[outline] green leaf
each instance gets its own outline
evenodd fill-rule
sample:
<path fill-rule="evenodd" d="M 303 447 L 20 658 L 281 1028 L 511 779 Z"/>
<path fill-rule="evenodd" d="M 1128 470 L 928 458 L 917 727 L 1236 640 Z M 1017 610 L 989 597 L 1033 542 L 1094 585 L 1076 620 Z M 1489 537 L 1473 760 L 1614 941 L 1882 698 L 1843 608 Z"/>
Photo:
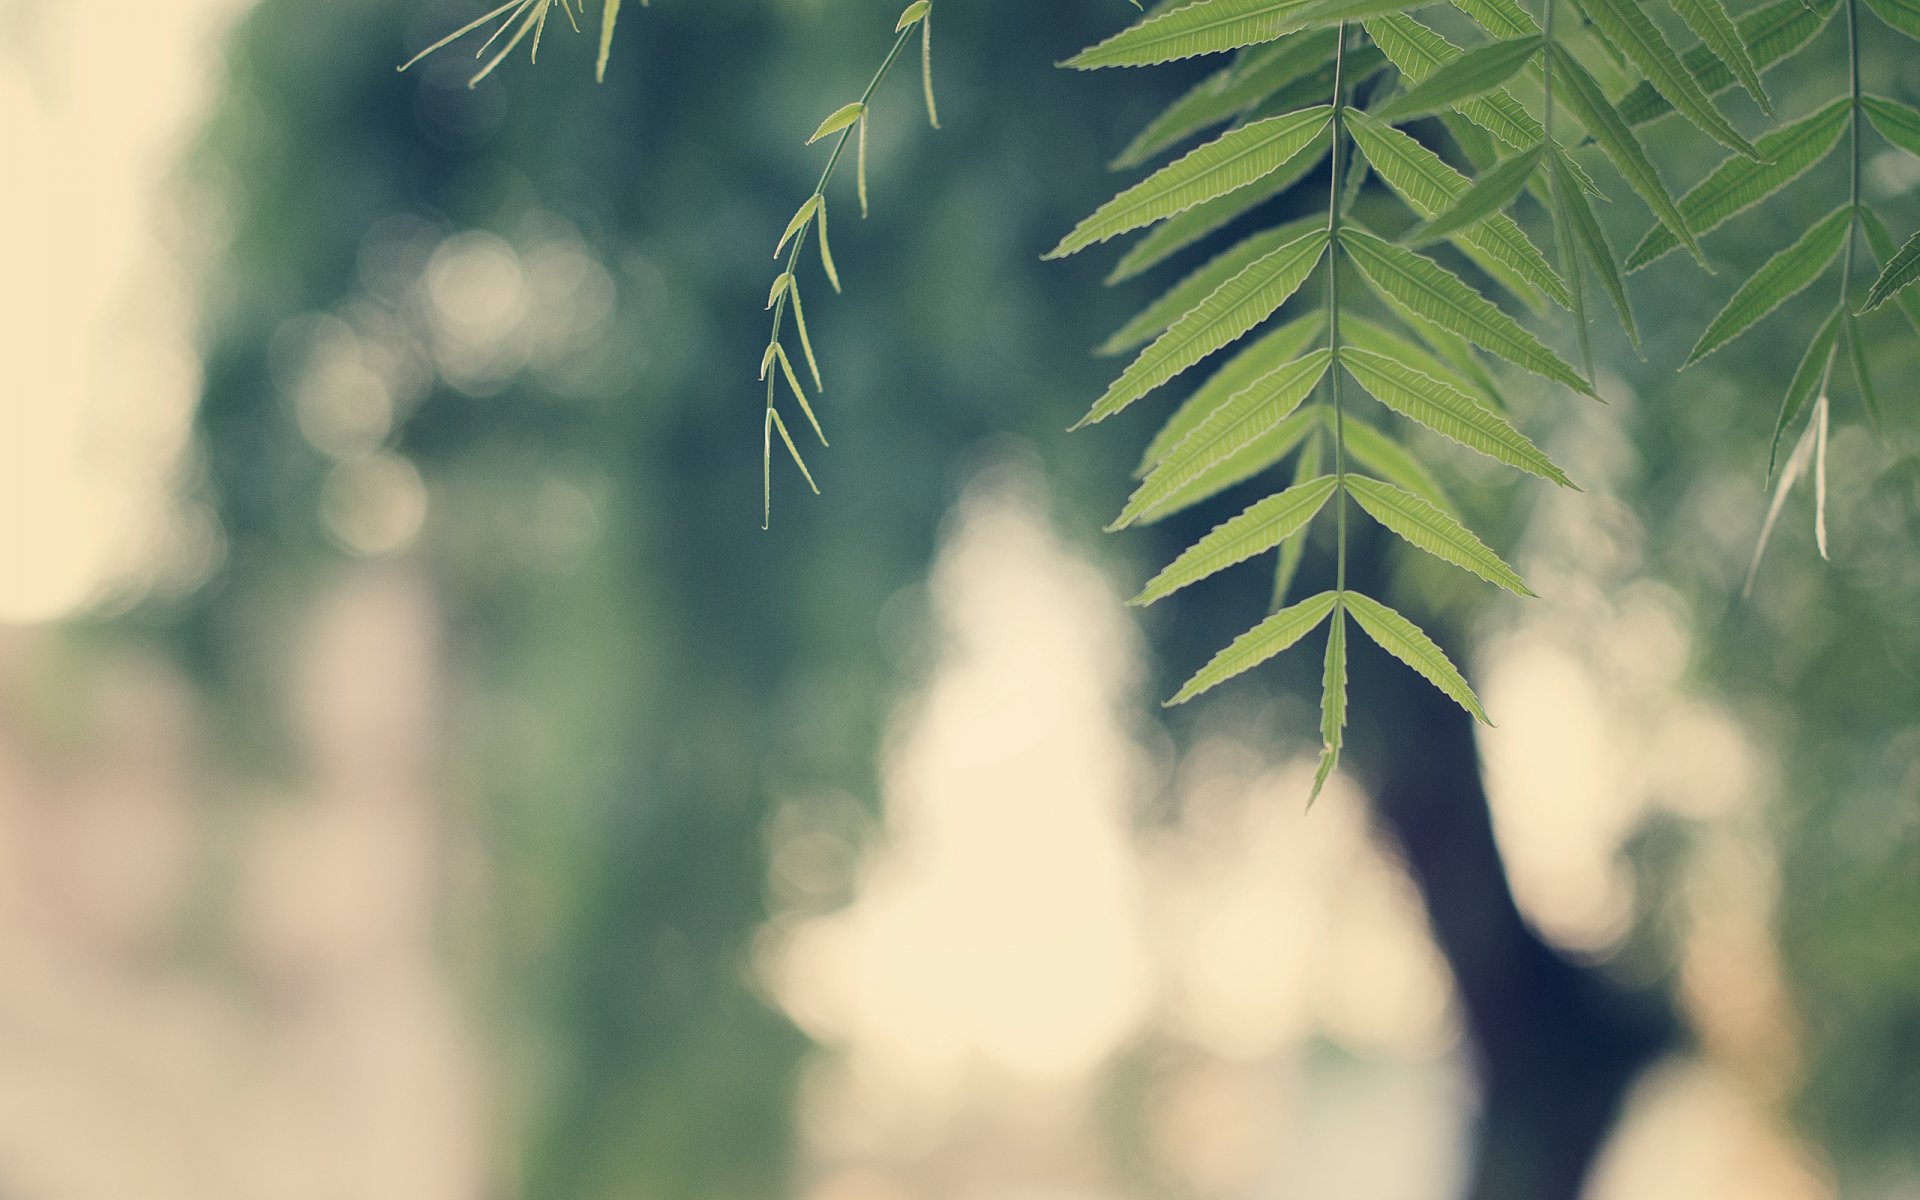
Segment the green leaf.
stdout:
<path fill-rule="evenodd" d="M 823 446 L 828 445 L 827 439 L 785 351 L 783 346 L 776 342 L 773 348 L 784 377 Z"/>
<path fill-rule="evenodd" d="M 1358 475 L 1347 476 L 1347 488 L 1363 510 L 1388 529 L 1418 549 L 1468 571 L 1488 581 L 1524 597 L 1534 595 L 1517 573 L 1461 523 L 1424 499 L 1391 484 Z"/>
<path fill-rule="evenodd" d="M 1649 17 L 1639 0 L 1578 0 L 1601 33 L 1632 62 L 1655 88 L 1678 110 L 1704 132 L 1726 146 L 1752 158 L 1760 158 L 1758 150 L 1727 121 Z"/>
<path fill-rule="evenodd" d="M 1347 710 L 1347 681 L 1346 622 L 1344 611 L 1337 610 L 1332 617 L 1324 660 L 1321 729 L 1323 747 L 1308 801 L 1309 807 L 1314 803 L 1339 761 Z"/>
<path fill-rule="evenodd" d="M 1155 466 L 1208 415 L 1236 393 L 1298 355 L 1315 337 L 1323 334 L 1325 323 L 1320 312 L 1301 315 L 1268 331 L 1231 356 L 1199 389 L 1195 390 L 1163 426 L 1146 449 L 1135 475 L 1143 477 Z"/>
<path fill-rule="evenodd" d="M 1329 591 L 1313 596 L 1268 617 L 1221 651 L 1198 672 L 1165 704 L 1169 707 L 1185 703 L 1215 686 L 1260 664 L 1295 644 L 1320 624 L 1335 609 L 1337 594 Z"/>
<path fill-rule="evenodd" d="M 1226 282 L 1253 262 L 1314 228 L 1324 226 L 1325 216 L 1303 218 L 1244 238 L 1182 279 L 1110 337 L 1095 352 L 1102 356 L 1115 355 L 1145 344 L 1193 309 Z"/>
<path fill-rule="evenodd" d="M 603 82 L 610 57 L 616 23 L 621 7 L 621 0 L 604 0 L 603 14 L 595 72 L 597 81 Z"/>
<path fill-rule="evenodd" d="M 1868 242 L 1877 264 L 1883 264 L 1890 260 L 1896 252 L 1893 236 L 1883 222 L 1871 209 L 1862 207 L 1861 214 Z M 1920 296 L 1911 291 L 1903 291 L 1895 295 L 1895 301 L 1916 332 L 1920 334 Z"/>
<path fill-rule="evenodd" d="M 797 281 L 789 274 L 785 290 L 791 304 L 795 320 L 795 324 L 816 390 L 823 391 L 824 387 L 816 356 L 811 342 Z"/>
<path fill-rule="evenodd" d="M 1531 33 L 1537 35 L 1540 31 L 1539 26 L 1530 13 L 1515 0 L 1456 0 L 1455 6 L 1495 37 L 1512 38 Z"/>
<path fill-rule="evenodd" d="M 1147 606 L 1189 585 L 1275 547 L 1308 525 L 1337 487 L 1333 476 L 1323 476 L 1261 499 L 1236 516 L 1218 525 L 1153 578 L 1129 604 Z"/>
<path fill-rule="evenodd" d="M 1920 233 L 1916 233 L 1885 264 L 1880 275 L 1873 283 L 1861 312 L 1871 312 L 1920 278 Z"/>
<path fill-rule="evenodd" d="M 1341 340 L 1343 345 L 1366 350 L 1391 359 L 1464 392 L 1483 406 L 1498 409 L 1498 399 L 1480 380 L 1466 378 L 1458 365 L 1444 360 L 1435 352 L 1383 324 L 1356 313 L 1344 312 L 1341 318 Z M 1471 348 L 1453 339 L 1467 354 L 1471 355 Z"/>
<path fill-rule="evenodd" d="M 1920 38 L 1920 4 L 1912 0 L 1868 0 L 1868 5 L 1882 21 L 1909 37 Z"/>
<path fill-rule="evenodd" d="M 1428 636 L 1404 616 L 1378 601 L 1357 592 L 1348 592 L 1343 595 L 1344 607 L 1379 646 L 1421 674 L 1481 723 L 1491 725 L 1476 696 L 1444 653 Z"/>
<path fill-rule="evenodd" d="M 1566 160 L 1556 150 L 1554 165 L 1558 177 L 1554 180 L 1553 199 L 1559 218 L 1560 236 L 1569 236 L 1594 268 L 1627 333 L 1636 353 L 1640 352 L 1641 342 L 1625 284 L 1613 250 L 1585 192 L 1561 170 Z M 1666 226 L 1655 226 L 1663 232 Z"/>
<path fill-rule="evenodd" d="M 777 259 L 789 240 L 802 230 L 822 207 L 822 196 L 817 193 L 808 198 L 792 217 L 777 244 L 773 257 Z"/>
<path fill-rule="evenodd" d="M 1414 138 L 1357 111 L 1349 111 L 1346 125 L 1356 144 L 1382 179 L 1420 217 L 1427 220 L 1453 206 L 1471 189 L 1471 181 Z M 1502 213 L 1458 234 L 1457 243 L 1480 265 L 1498 278 L 1508 274 L 1518 276 L 1564 307 L 1571 301 L 1567 286 L 1513 219 Z"/>
<path fill-rule="evenodd" d="M 940 126 L 932 73 L 931 18 L 930 10 L 921 19 L 921 74 L 923 98 L 930 126 L 937 130 Z"/>
<path fill-rule="evenodd" d="M 827 207 L 823 199 L 818 208 L 818 247 L 823 271 L 835 293 L 840 293 L 842 289 L 835 262 L 832 256 L 828 234 Z"/>
<path fill-rule="evenodd" d="M 1814 225 L 1796 243 L 1775 255 L 1742 285 L 1702 335 L 1683 365 L 1688 367 L 1727 343 L 1816 280 L 1837 256 L 1851 228 L 1853 209 L 1843 205 Z"/>
<path fill-rule="evenodd" d="M 1298 28 L 1292 19 L 1311 5 L 1312 0 L 1201 0 L 1153 13 L 1135 25 L 1081 52 L 1061 65 L 1081 69 L 1121 66 L 1148 66 L 1273 41 Z"/>
<path fill-rule="evenodd" d="M 930 9 L 930 0 L 916 0 L 908 5 L 897 21 L 895 28 L 896 33 L 906 30 L 914 24 L 926 17 Z"/>
<path fill-rule="evenodd" d="M 1571 488 L 1572 482 L 1550 459 L 1503 417 L 1447 384 L 1412 369 L 1388 357 L 1351 347 L 1342 347 L 1339 360 L 1368 393 L 1388 407 L 1440 435 L 1512 467 Z"/>
<path fill-rule="evenodd" d="M 1891 143 L 1910 154 L 1920 156 L 1920 113 L 1906 105 L 1876 96 L 1862 96 L 1862 104 L 1874 128 Z M 1845 100 L 1836 103 L 1844 106 Z"/>
<path fill-rule="evenodd" d="M 1759 72 L 1735 24 L 1720 0 L 1672 0 L 1674 9 L 1707 49 L 1738 78 L 1742 86 L 1764 111 L 1771 115 L 1772 105 L 1760 79 Z M 1689 74 L 1699 81 L 1700 73 L 1689 70 Z"/>
<path fill-rule="evenodd" d="M 1437 263 L 1349 225 L 1340 232 L 1340 244 L 1376 289 L 1387 299 L 1410 310 L 1504 360 L 1591 396 L 1594 388 L 1515 321 Z"/>
<path fill-rule="evenodd" d="M 1319 406 L 1297 409 L 1292 415 L 1258 433 L 1248 442 L 1224 458 L 1206 467 L 1152 509 L 1143 513 L 1137 520 L 1141 523 L 1152 523 L 1211 499 L 1275 466 L 1311 435 L 1320 430 Z"/>
<path fill-rule="evenodd" d="M 1251 48 L 1241 53 L 1255 56 L 1237 65 L 1222 68 L 1201 80 L 1140 131 L 1110 166 L 1117 170 L 1138 166 L 1154 155 L 1211 126 L 1228 119 L 1261 102 L 1274 91 L 1317 70 L 1332 57 L 1335 33 L 1328 29 L 1290 38 L 1281 44 Z"/>
<path fill-rule="evenodd" d="M 1277 196 L 1314 170 L 1325 156 L 1331 141 L 1331 128 L 1322 131 L 1307 148 L 1286 165 L 1252 185 L 1199 204 L 1161 222 L 1151 229 L 1120 259 L 1105 281 L 1111 285 L 1138 275 Z"/>
<path fill-rule="evenodd" d="M 854 102 L 843 106 L 826 117 L 808 139 L 806 144 L 810 145 L 835 132 L 845 129 L 861 119 L 867 111 L 867 105 L 862 102 Z"/>
<path fill-rule="evenodd" d="M 1737 19 L 1735 24 L 1757 67 L 1764 70 L 1780 62 L 1811 40 L 1824 26 L 1837 8 L 1838 0 L 1776 0 Z M 1683 65 L 1704 90 L 1714 94 L 1732 85 L 1735 76 L 1710 47 L 1696 45 L 1683 56 Z M 1644 81 L 1634 86 L 1618 104 L 1623 120 L 1634 126 L 1645 124 L 1674 111 L 1666 99 L 1650 84 Z"/>
<path fill-rule="evenodd" d="M 769 408 L 768 413 L 772 429 L 778 432 L 790 455 L 803 474 L 811 490 L 817 495 L 820 490 L 790 434 L 784 421 L 777 409 Z"/>
<path fill-rule="evenodd" d="M 1557 95 L 1566 102 L 1600 148 L 1635 191 L 1703 266 L 1707 266 L 1704 253 L 1636 136 L 1586 69 L 1561 47 L 1552 47 Z"/>
<path fill-rule="evenodd" d="M 1327 230 L 1318 229 L 1280 247 L 1231 278 L 1140 353 L 1074 428 L 1104 420 L 1210 355 L 1239 338 L 1277 311 L 1299 288 L 1321 260 L 1328 246 Z"/>
<path fill-rule="evenodd" d="M 1270 610 L 1276 610 L 1283 607 L 1304 558 L 1307 541 L 1306 537 L 1294 537 L 1282 543 L 1277 559 Z M 1316 477 L 1322 470 L 1326 438 L 1315 436 L 1305 444 L 1296 460 L 1292 483 L 1297 485 Z"/>
<path fill-rule="evenodd" d="M 1045 257 L 1060 258 L 1249 185 L 1278 169 L 1307 148 L 1331 119 L 1332 107 L 1324 105 L 1244 125 L 1197 149 L 1124 192 L 1083 221 Z"/>
<path fill-rule="evenodd" d="M 1351 414 L 1344 414 L 1340 421 L 1348 456 L 1358 466 L 1419 497 L 1449 516 L 1458 517 L 1458 508 L 1420 460 L 1386 435 Z M 1322 409 L 1325 424 L 1330 431 L 1334 424 L 1330 411 Z"/>
<path fill-rule="evenodd" d="M 1405 77 L 1418 83 L 1463 53 L 1441 34 L 1401 14 L 1391 14 L 1367 20 L 1365 28 L 1368 34 Z M 1508 93 L 1498 90 L 1481 97 L 1465 100 L 1458 105 L 1456 111 L 1500 140 L 1511 150 L 1522 150 L 1538 144 L 1544 135 L 1540 124 Z"/>
<path fill-rule="evenodd" d="M 1876 390 L 1871 379 L 1864 341 L 1860 334 L 1857 319 L 1853 313 L 1843 311 L 1844 333 L 1857 386 L 1871 423 L 1876 430 L 1884 429 Z M 1821 449 L 1824 453 L 1824 434 Z M 1822 546 L 1823 558 L 1826 552 Z"/>
<path fill-rule="evenodd" d="M 1800 361 L 1789 383 L 1771 440 L 1767 472 L 1771 481 L 1778 458 L 1778 451 L 1785 432 L 1796 421 L 1808 402 L 1812 399 L 1829 374 L 1839 326 L 1840 310 L 1836 309 L 1820 326 Z"/>
<path fill-rule="evenodd" d="M 1135 491 L 1110 529 L 1120 529 L 1163 507 L 1165 503 L 1208 470 L 1234 454 L 1293 414 L 1322 378 L 1331 362 L 1332 352 L 1322 347 L 1297 360 L 1277 367 L 1242 388 L 1209 413 L 1170 450 Z"/>
<path fill-rule="evenodd" d="M 1414 244 L 1424 244 L 1452 236 L 1502 211 L 1518 197 L 1534 174 L 1542 153 L 1536 149 L 1507 159 L 1479 177 L 1472 186 L 1452 207 L 1409 233 L 1406 240 Z"/>
<path fill-rule="evenodd" d="M 1764 136 L 1757 145 L 1766 163 L 1740 157 L 1729 157 L 1679 200 L 1678 208 L 1688 227 L 1703 235 L 1782 190 L 1828 155 L 1839 142 L 1849 120 L 1850 100 L 1843 98 L 1812 114 Z M 1648 232 L 1627 259 L 1626 270 L 1632 272 L 1654 262 L 1678 246 L 1669 228 L 1660 224 Z"/>
<path fill-rule="evenodd" d="M 1456 105 L 1499 88 L 1515 75 L 1541 50 L 1541 40 L 1534 36 L 1494 42 L 1475 47 L 1438 67 L 1400 95 L 1373 110 L 1373 115 L 1381 121 L 1394 124 Z"/>

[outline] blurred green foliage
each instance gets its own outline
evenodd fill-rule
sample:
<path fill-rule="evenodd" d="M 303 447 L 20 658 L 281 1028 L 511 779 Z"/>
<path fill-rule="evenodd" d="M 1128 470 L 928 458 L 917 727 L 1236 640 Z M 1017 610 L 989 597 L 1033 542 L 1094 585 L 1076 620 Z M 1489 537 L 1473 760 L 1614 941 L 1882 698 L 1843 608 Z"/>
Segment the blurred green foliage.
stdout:
<path fill-rule="evenodd" d="M 390 448 L 417 465 L 432 497 L 422 552 L 448 606 L 457 671 L 475 684 L 456 739 L 498 866 L 488 960 L 475 985 L 500 1032 L 499 1073 L 524 1120 L 508 1146 L 527 1197 L 734 1197 L 778 1192 L 789 1164 L 793 1086 L 805 1043 L 750 980 L 751 939 L 766 917 L 764 824 L 779 801 L 832 788 L 872 800 L 877 734 L 914 653 L 887 625 L 889 602 L 923 577 L 945 510 L 992 438 L 1020 438 L 1046 462 L 1064 531 L 1133 576 L 1230 510 L 1235 497 L 1148 535 L 1096 542 L 1154 418 L 1145 412 L 1068 440 L 1064 430 L 1111 373 L 1085 352 L 1122 323 L 1141 294 L 1098 287 L 1099 263 L 1042 267 L 1037 256 L 1113 188 L 1101 165 L 1191 72 L 1072 74 L 1051 66 L 1131 13 L 1116 4 L 943 6 L 938 43 L 943 132 L 927 132 L 910 71 L 890 79 L 873 105 L 873 217 L 862 224 L 842 195 L 834 244 L 847 294 L 810 286 L 808 316 L 828 383 L 821 411 L 835 444 L 811 459 L 827 495 L 814 501 L 793 472 L 777 474 L 773 533 L 759 531 L 762 310 L 775 236 L 816 175 L 822 150 L 800 142 L 870 71 L 894 14 L 863 6 L 711 0 L 629 12 L 606 84 L 592 87 L 593 38 L 549 38 L 537 76 L 515 61 L 473 92 L 458 54 L 397 74 L 394 65 L 473 14 L 451 0 L 264 0 L 232 41 L 229 92 L 198 159 L 221 200 L 227 235 L 205 315 L 207 378 L 197 437 L 229 548 L 222 574 L 187 602 L 141 615 L 173 638 L 253 745 L 274 743 L 273 640 L 338 555 L 319 517 L 334 459 L 301 430 L 277 356 L 306 319 L 327 313 L 411 365 Z M 1759 514 L 1771 417 L 1798 354 L 1793 313 L 1684 377 L 1672 370 L 1729 286 L 1831 205 L 1833 180 L 1818 172 L 1784 200 L 1707 243 L 1723 270 L 1713 279 L 1676 254 L 1635 279 L 1648 360 L 1602 339 L 1632 398 L 1600 417 L 1632 441 L 1615 486 L 1638 517 L 1633 567 L 1668 579 L 1693 607 L 1697 678 L 1730 701 L 1786 765 L 1780 805 L 1769 814 L 1782 862 L 1781 948 L 1805 1023 L 1804 1123 L 1837 1158 L 1843 1186 L 1912 1183 L 1920 1159 L 1920 742 L 1920 491 L 1911 406 L 1894 402 L 1888 446 L 1850 425 L 1834 442 L 1835 564 L 1819 564 L 1797 499 L 1751 603 L 1734 602 Z M 529 274 L 543 247 L 575 247 L 613 284 L 605 319 L 580 318 L 578 270 L 548 298 L 561 332 L 502 369 L 453 385 L 416 297 L 448 237 L 491 233 Z M 1248 567 L 1230 589 L 1146 617 L 1168 676 L 1181 676 L 1266 604 L 1264 571 Z M 1831 38 L 1771 83 L 1783 115 L 1830 98 L 1839 50 Z M 1889 311 L 1874 318 L 1887 396 L 1920 369 L 1914 335 Z M 1912 98 L 1920 59 L 1879 52 L 1869 86 Z M 1700 139 L 1666 123 L 1654 138 L 1664 162 L 1711 162 Z M 1646 218 L 1626 202 L 1608 207 L 1615 245 L 1630 245 Z M 1684 871 L 1686 856 L 1654 837 L 1649 870 Z M 566 534 L 584 496 L 594 536 Z M 1873 186 L 1902 191 L 1891 166 Z"/>

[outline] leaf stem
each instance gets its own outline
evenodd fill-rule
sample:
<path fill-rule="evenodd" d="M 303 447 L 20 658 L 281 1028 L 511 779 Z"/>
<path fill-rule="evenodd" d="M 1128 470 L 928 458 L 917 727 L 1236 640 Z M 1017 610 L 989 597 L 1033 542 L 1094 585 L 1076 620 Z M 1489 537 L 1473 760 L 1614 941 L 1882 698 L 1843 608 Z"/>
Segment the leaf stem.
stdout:
<path fill-rule="evenodd" d="M 824 220 L 825 192 L 857 127 L 865 124 L 864 112 L 862 118 L 842 131 L 834 145 L 817 183 L 806 203 L 818 201 L 820 212 L 816 220 Z M 915 31 L 913 24 L 898 31 L 888 52 L 857 101 L 864 108 L 899 57 L 908 40 Z M 788 300 L 788 290 L 782 290 L 774 302 L 768 351 L 779 344 Z M 794 236 L 784 269 L 787 276 L 793 276 L 814 221 L 810 219 Z M 763 450 L 764 510 L 763 529 L 770 523 L 770 463 L 771 445 L 769 438 Z M 776 374 L 770 368 L 766 373 L 768 414 L 772 413 L 775 404 Z M 798 285 L 789 283 L 789 289 Z"/>
<path fill-rule="evenodd" d="M 1850 148 L 1849 189 L 1849 220 L 1842 262 L 1842 273 L 1839 295 L 1839 310 L 1847 310 L 1861 210 L 1860 192 L 1861 172 L 1861 117 L 1862 97 L 1857 6 L 1858 0 L 1846 0 L 1850 100 L 1848 116 Z M 1829 350 L 1816 399 L 1827 397 L 1839 351 L 1839 338 Z M 1842 331 L 1841 337 L 1852 336 L 1850 327 Z"/>
<path fill-rule="evenodd" d="M 1339 237 L 1341 221 L 1341 163 L 1340 152 L 1345 97 L 1343 89 L 1344 52 L 1347 39 L 1347 22 L 1341 21 L 1337 34 L 1331 124 L 1330 191 L 1328 229 L 1328 335 L 1330 386 L 1334 420 L 1336 535 L 1336 591 L 1344 597 L 1346 589 L 1348 547 L 1347 528 L 1347 477 L 1340 353 Z"/>

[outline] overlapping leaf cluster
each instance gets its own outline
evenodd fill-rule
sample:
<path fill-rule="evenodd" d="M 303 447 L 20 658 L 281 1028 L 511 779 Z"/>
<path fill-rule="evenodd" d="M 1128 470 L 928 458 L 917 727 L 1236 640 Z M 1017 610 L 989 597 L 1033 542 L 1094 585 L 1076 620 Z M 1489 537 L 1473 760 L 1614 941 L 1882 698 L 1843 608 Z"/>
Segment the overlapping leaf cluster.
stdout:
<path fill-rule="evenodd" d="M 492 24 L 494 28 L 477 49 L 475 57 L 486 61 L 469 81 L 469 87 L 475 86 L 493 72 L 530 35 L 530 58 L 536 62 L 548 18 L 556 7 L 576 33 L 580 31 L 579 19 L 586 15 L 586 0 L 506 0 L 497 7 L 433 43 L 398 68 L 404 71 L 432 54 Z M 596 76 L 603 81 L 623 0 L 602 0 Z M 639 0 L 644 8 L 651 0 Z"/>
<path fill-rule="evenodd" d="M 1276 551 L 1275 612 L 1217 654 L 1171 700 L 1179 704 L 1279 653 L 1327 623 L 1319 789 L 1339 759 L 1345 721 L 1347 620 L 1484 721 L 1478 700 L 1442 650 L 1407 618 L 1347 585 L 1350 508 L 1423 551 L 1522 595 L 1521 577 L 1467 527 L 1406 434 L 1414 425 L 1556 485 L 1571 481 L 1506 415 L 1488 357 L 1578 393 L 1593 394 L 1585 296 L 1594 284 L 1638 345 L 1626 275 L 1681 247 L 1705 264 L 1701 236 L 1795 181 L 1853 129 L 1856 182 L 1851 200 L 1743 285 L 1702 336 L 1689 362 L 1726 344 L 1820 274 L 1863 227 L 1885 267 L 1865 306 L 1897 297 L 1920 275 L 1920 239 L 1898 250 L 1858 198 L 1857 141 L 1862 113 L 1894 143 L 1920 150 L 1920 113 L 1858 92 L 1856 0 L 1774 0 L 1735 19 L 1718 0 L 1670 0 L 1673 16 L 1699 40 L 1683 53 L 1637 0 L 1456 0 L 1450 5 L 1351 0 L 1187 0 L 1159 5 L 1136 24 L 1068 61 L 1073 68 L 1142 67 L 1210 54 L 1226 61 L 1146 126 L 1115 163 L 1131 169 L 1197 139 L 1199 143 L 1088 216 L 1052 252 L 1061 257 L 1142 230 L 1110 278 L 1135 277 L 1298 186 L 1325 188 L 1322 211 L 1241 237 L 1154 300 L 1103 347 L 1134 356 L 1080 424 L 1106 420 L 1188 372 L 1204 377 L 1154 436 L 1115 528 L 1160 519 L 1255 477 L 1278 472 L 1287 483 L 1212 529 L 1149 582 L 1136 601 L 1149 604 L 1237 563 Z M 1850 95 L 1752 141 L 1723 113 L 1715 97 L 1736 85 L 1771 113 L 1761 74 L 1816 37 L 1844 2 L 1856 67 Z M 1639 128 L 1675 112 L 1731 154 L 1699 185 L 1676 199 L 1643 143 Z M 1784 431 L 1814 395 L 1824 430 L 1826 376 L 1843 341 L 1869 391 L 1846 281 L 1779 418 Z M 1657 223 L 1623 262 L 1610 245 L 1593 206 L 1605 197 L 1586 164 L 1603 162 L 1647 206 Z M 1318 518 L 1333 522 L 1337 549 L 1332 587 L 1290 603 L 1307 530 Z M 1568 310 L 1586 370 L 1572 367 L 1508 311 Z M 1373 229 L 1357 220 L 1352 203 L 1370 177 L 1399 199 L 1409 218 Z M 1920 34 L 1920 3 L 1869 0 L 1889 25 Z M 1551 233 L 1551 255 L 1516 216 Z"/>
<path fill-rule="evenodd" d="M 784 318 L 790 307 L 798 339 L 816 392 L 825 388 L 805 320 L 797 273 L 800 256 L 810 233 L 816 232 L 822 272 L 836 293 L 841 287 L 828 236 L 827 189 L 851 140 L 856 146 L 856 193 L 863 218 L 868 210 L 867 166 L 868 127 L 872 97 L 911 38 L 919 39 L 923 97 L 930 126 L 940 128 L 932 77 L 932 0 L 913 0 L 898 16 L 890 49 L 860 97 L 827 115 L 807 140 L 809 145 L 834 136 L 833 147 L 815 188 L 790 219 L 775 248 L 774 259 L 787 254 L 783 271 L 776 277 L 766 302 L 773 315 L 770 337 L 758 370 L 767 388 L 763 434 L 763 527 L 770 523 L 772 486 L 772 449 L 775 432 L 814 493 L 820 491 L 776 403 L 778 382 L 783 380 L 823 446 L 828 442 L 782 340 Z"/>

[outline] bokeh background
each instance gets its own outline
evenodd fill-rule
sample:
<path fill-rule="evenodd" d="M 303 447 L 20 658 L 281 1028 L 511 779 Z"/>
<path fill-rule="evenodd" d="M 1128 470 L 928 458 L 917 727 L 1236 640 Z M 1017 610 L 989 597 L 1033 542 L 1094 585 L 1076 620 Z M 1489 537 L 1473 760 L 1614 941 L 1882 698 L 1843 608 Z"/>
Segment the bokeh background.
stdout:
<path fill-rule="evenodd" d="M 759 530 L 759 360 L 772 241 L 819 168 L 803 136 L 866 80 L 896 13 L 864 2 L 744 0 L 629 5 L 606 84 L 592 85 L 590 37 L 559 36 L 472 91 L 458 51 L 400 75 L 394 65 L 478 11 L 468 0 L 0 0 L 0 1165 L 5 1200 L 1194 1198 L 1899 1200 L 1920 1195 L 1920 480 L 1914 453 L 1915 332 L 1884 313 L 1870 323 L 1891 428 L 1874 438 L 1842 385 L 1832 455 L 1833 563 L 1815 557 L 1808 497 L 1792 500 L 1752 601 L 1737 596 L 1763 510 L 1765 436 L 1809 325 L 1799 307 L 1682 378 L 1673 367 L 1730 284 L 1832 204 L 1838 160 L 1713 242 L 1718 279 L 1674 257 L 1636 278 L 1647 360 L 1602 337 L 1607 408 L 1516 388 L 1515 404 L 1586 491 L 1516 488 L 1427 446 L 1543 598 L 1510 602 L 1369 543 L 1360 568 L 1457 648 L 1499 725 L 1476 735 L 1410 675 L 1361 655 L 1350 771 L 1305 815 L 1317 662 L 1277 666 L 1172 714 L 1157 699 L 1266 604 L 1260 568 L 1143 615 L 1120 599 L 1217 509 L 1168 531 L 1102 537 L 1151 417 L 1063 434 L 1113 368 L 1087 354 L 1152 289 L 1101 289 L 1102 263 L 1040 264 L 1037 255 L 1114 186 L 1102 163 L 1191 72 L 1069 74 L 1050 65 L 1128 18 L 1119 0 L 938 5 L 936 55 L 945 129 L 928 132 L 907 71 L 875 101 L 871 220 L 835 193 L 843 297 L 802 276 L 828 384 L 818 500 L 777 462 L 774 530 Z M 1836 28 L 1772 82 L 1789 117 L 1831 98 L 1842 63 Z M 1876 204 L 1914 226 L 1920 166 L 1874 144 L 1865 175 Z M 1920 95 L 1920 58 L 1887 34 L 1869 40 L 1869 88 Z M 1653 140 L 1683 184 L 1717 156 L 1670 121 Z M 1624 245 L 1647 218 L 1626 202 L 1607 213 Z"/>

